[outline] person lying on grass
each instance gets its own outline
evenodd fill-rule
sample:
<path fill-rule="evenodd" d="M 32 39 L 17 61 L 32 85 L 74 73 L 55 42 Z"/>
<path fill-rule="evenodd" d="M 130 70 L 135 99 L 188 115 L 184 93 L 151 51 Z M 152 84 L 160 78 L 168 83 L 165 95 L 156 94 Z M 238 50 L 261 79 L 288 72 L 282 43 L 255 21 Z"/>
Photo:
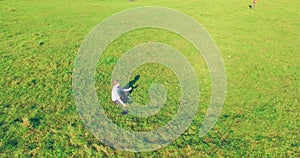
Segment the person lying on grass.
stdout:
<path fill-rule="evenodd" d="M 112 91 L 111 93 L 112 101 L 116 104 L 123 106 L 125 108 L 126 108 L 126 104 L 124 103 L 125 101 L 126 103 L 129 98 L 129 91 L 133 90 L 132 89 L 131 87 L 127 89 L 125 89 L 121 87 L 120 86 L 119 82 L 118 80 L 114 80 L 113 83 Z"/>

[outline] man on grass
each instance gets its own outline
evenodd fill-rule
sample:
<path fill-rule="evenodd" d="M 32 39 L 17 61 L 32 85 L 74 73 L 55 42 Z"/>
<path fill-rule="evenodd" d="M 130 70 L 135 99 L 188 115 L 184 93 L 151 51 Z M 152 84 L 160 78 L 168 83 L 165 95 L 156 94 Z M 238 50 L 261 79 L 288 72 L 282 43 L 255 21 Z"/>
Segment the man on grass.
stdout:
<path fill-rule="evenodd" d="M 123 102 L 127 102 L 129 99 L 129 91 L 133 90 L 132 89 L 131 87 L 127 89 L 123 89 L 120 85 L 118 80 L 114 80 L 113 83 L 112 91 L 111 93 L 112 101 L 116 104 L 123 106 L 125 108 L 126 108 L 126 104 Z M 123 114 L 127 114 L 128 112 L 127 108 L 126 110 L 121 113 Z"/>

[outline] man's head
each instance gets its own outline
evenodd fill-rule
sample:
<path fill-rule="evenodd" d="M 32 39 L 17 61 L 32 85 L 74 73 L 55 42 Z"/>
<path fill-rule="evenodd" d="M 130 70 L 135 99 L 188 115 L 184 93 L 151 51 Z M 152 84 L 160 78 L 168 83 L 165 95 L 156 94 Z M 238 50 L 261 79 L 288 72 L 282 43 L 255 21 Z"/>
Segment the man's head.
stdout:
<path fill-rule="evenodd" d="M 113 85 L 115 85 L 119 84 L 119 81 L 118 80 L 114 80 L 113 83 Z"/>

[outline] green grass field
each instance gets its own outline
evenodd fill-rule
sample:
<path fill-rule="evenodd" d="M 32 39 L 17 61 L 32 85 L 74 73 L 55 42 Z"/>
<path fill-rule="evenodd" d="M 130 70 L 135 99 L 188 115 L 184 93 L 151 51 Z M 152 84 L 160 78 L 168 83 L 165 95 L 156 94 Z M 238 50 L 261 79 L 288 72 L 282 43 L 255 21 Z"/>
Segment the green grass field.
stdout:
<path fill-rule="evenodd" d="M 124 0 L 88 0 L 62 1 L 0 0 L 0 153 L 0 157 L 127 157 L 300 157 L 300 105 L 299 101 L 300 87 L 300 44 L 300 4 L 298 0 L 258 0 L 255 10 L 249 10 L 250 0 L 237 0 L 229 1 L 219 0 L 209 1 L 195 0 L 183 1 L 151 0 L 131 2 Z M 212 130 L 204 137 L 199 137 L 198 133 L 210 100 L 211 86 L 209 71 L 204 61 L 194 47 L 187 41 L 178 35 L 164 30 L 149 28 L 138 29 L 124 34 L 114 41 L 105 51 L 99 62 L 95 78 L 97 82 L 95 89 L 103 91 L 98 98 L 106 113 L 113 122 L 125 129 L 137 131 L 147 131 L 159 128 L 171 120 L 177 109 L 179 92 L 178 81 L 173 72 L 160 64 L 146 64 L 135 70 L 131 77 L 139 74 L 138 87 L 131 97 L 138 103 L 145 104 L 149 101 L 148 90 L 153 83 L 162 83 L 166 88 L 168 95 L 165 105 L 158 114 L 145 118 L 121 114 L 122 109 L 110 102 L 111 78 L 113 67 L 124 52 L 138 44 L 151 41 L 166 43 L 181 51 L 188 59 L 196 71 L 200 86 L 201 97 L 196 117 L 185 133 L 168 146 L 149 152 L 129 152 L 116 149 L 104 144 L 93 136 L 81 121 L 74 102 L 72 87 L 72 74 L 75 58 L 82 41 L 89 32 L 103 20 L 118 12 L 140 6 L 158 6 L 172 8 L 185 13 L 195 19 L 205 27 L 218 45 L 226 68 L 227 82 L 226 100 L 221 115 Z"/>

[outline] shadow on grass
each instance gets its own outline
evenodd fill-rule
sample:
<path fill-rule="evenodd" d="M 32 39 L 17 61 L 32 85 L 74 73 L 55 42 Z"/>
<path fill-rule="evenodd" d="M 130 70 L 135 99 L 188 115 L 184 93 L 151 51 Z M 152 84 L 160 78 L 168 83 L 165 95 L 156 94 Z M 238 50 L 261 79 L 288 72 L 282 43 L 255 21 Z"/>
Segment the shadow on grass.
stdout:
<path fill-rule="evenodd" d="M 133 80 L 129 81 L 124 87 L 126 89 L 132 87 L 132 89 L 133 90 L 129 91 L 129 94 L 123 93 L 121 99 L 122 97 L 122 99 L 124 103 L 128 103 L 129 101 L 130 94 L 133 93 L 134 90 L 138 88 L 138 85 L 135 85 L 138 80 L 140 79 L 140 75 L 136 75 Z"/>

